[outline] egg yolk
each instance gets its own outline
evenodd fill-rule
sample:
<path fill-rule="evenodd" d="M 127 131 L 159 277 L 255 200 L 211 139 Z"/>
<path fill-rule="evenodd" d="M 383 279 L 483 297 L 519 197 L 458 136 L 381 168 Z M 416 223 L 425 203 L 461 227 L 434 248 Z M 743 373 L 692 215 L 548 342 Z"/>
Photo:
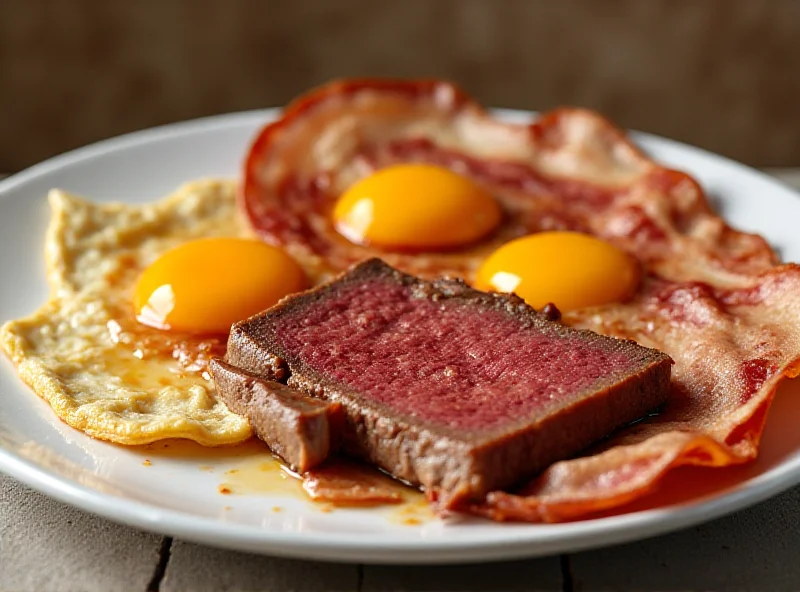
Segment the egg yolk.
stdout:
<path fill-rule="evenodd" d="M 256 240 L 224 238 L 209 238 L 188 242 L 165 253 L 142 273 L 135 288 L 134 306 L 137 319 L 142 323 L 159 329 L 185 331 L 196 333 L 227 333 L 234 322 L 244 319 L 273 305 L 282 297 L 302 289 L 304 284 L 304 274 L 296 262 L 282 250 Z"/>
<path fill-rule="evenodd" d="M 637 286 L 639 277 L 638 265 L 627 253 L 606 242 L 588 235 L 574 232 L 544 232 L 519 238 L 502 246 L 486 259 L 478 272 L 475 284 L 478 289 L 515 293 L 535 308 L 539 309 L 552 302 L 563 312 L 625 300 L 633 293 Z"/>
<path fill-rule="evenodd" d="M 501 218 L 501 208 L 490 194 L 470 180 L 445 168 L 423 164 L 402 164 L 384 168 L 354 184 L 338 200 L 333 213 L 334 222 L 338 231 L 349 240 L 358 244 L 368 244 L 388 248 L 420 250 L 450 248 L 474 242 L 487 234 L 497 226 Z"/>

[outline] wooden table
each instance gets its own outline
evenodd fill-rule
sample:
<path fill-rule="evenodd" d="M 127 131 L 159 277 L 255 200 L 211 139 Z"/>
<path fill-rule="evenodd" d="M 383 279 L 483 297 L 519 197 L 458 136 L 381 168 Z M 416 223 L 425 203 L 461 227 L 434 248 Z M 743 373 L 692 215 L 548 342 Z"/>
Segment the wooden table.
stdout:
<path fill-rule="evenodd" d="M 87 514 L 34 492 L 9 477 L 0 475 L 0 592 L 62 591 L 129 592 L 273 591 L 278 590 L 537 590 L 548 591 L 641 589 L 676 590 L 752 590 L 763 591 L 800 590 L 800 488 L 793 489 L 773 499 L 739 513 L 683 531 L 635 543 L 586 552 L 506 563 L 457 566 L 400 567 L 326 563 L 280 559 L 220 550 L 139 531 Z M 771 171 L 800 189 L 800 169 Z"/>

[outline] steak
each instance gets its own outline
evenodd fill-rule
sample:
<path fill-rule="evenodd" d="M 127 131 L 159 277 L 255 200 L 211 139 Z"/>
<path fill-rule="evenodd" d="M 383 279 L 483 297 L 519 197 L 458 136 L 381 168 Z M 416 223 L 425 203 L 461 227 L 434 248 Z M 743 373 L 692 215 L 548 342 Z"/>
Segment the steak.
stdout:
<path fill-rule="evenodd" d="M 321 463 L 335 447 L 336 436 L 340 423 L 341 407 L 339 403 L 314 398 L 278 382 L 263 379 L 253 374 L 232 366 L 218 359 L 214 359 L 208 364 L 218 391 L 225 404 L 235 413 L 247 417 L 256 435 L 270 446 L 273 452 L 279 455 L 296 471 L 304 472 Z"/>
<path fill-rule="evenodd" d="M 426 281 L 399 272 L 376 258 L 359 264 L 330 283 L 286 299 L 271 309 L 234 325 L 228 341 L 227 363 L 268 380 L 279 381 L 319 400 L 341 404 L 344 417 L 340 444 L 343 451 L 374 464 L 397 478 L 421 487 L 444 507 L 455 508 L 481 498 L 490 491 L 514 485 L 559 460 L 569 457 L 621 426 L 643 416 L 666 400 L 672 360 L 665 354 L 630 342 L 564 326 L 531 308 L 516 296 L 479 292 L 457 279 Z M 228 391 L 223 383 L 219 389 L 234 411 L 260 403 Z"/>

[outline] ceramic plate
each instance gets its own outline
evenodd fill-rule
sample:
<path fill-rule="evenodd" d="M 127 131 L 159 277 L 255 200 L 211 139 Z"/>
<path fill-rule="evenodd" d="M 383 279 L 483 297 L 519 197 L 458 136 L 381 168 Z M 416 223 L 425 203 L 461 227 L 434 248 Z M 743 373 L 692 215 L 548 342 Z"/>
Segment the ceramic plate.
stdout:
<path fill-rule="evenodd" d="M 59 422 L 49 408 L 19 381 L 8 359 L 0 359 L 0 469 L 43 493 L 83 509 L 132 526 L 208 544 L 268 554 L 347 561 L 409 563 L 490 560 L 565 552 L 654 535 L 710 519 L 755 503 L 800 482 L 800 435 L 795 425 L 800 418 L 800 391 L 800 383 L 785 382 L 777 398 L 764 435 L 763 453 L 754 466 L 713 471 L 685 469 L 670 476 L 658 496 L 614 516 L 560 525 L 498 524 L 473 518 L 448 522 L 430 518 L 421 503 L 381 509 L 332 509 L 302 500 L 279 472 L 262 471 L 267 452 L 252 446 L 217 451 L 174 442 L 168 447 L 126 448 L 93 440 Z M 47 296 L 43 257 L 44 233 L 49 214 L 45 196 L 55 186 L 99 201 L 120 200 L 137 203 L 162 197 L 187 180 L 211 176 L 237 177 L 246 148 L 257 129 L 277 112 L 259 111 L 206 119 L 149 130 L 104 142 L 53 159 L 0 182 L 0 322 L 31 313 Z M 656 160 L 692 173 L 700 180 L 723 215 L 739 228 L 764 234 L 787 260 L 800 260 L 800 236 L 796 231 L 800 202 L 791 190 L 762 174 L 706 152 L 652 136 L 636 133 L 635 138 Z M 503 111 L 503 116 L 524 120 L 529 114 Z M 219 493 L 233 481 L 233 495 Z"/>

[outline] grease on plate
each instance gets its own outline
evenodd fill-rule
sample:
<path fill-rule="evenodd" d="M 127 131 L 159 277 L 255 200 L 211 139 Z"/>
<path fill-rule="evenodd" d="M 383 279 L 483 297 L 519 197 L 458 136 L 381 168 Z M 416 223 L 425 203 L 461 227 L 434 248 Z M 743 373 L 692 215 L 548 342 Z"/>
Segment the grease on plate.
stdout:
<path fill-rule="evenodd" d="M 343 508 L 357 508 L 361 510 L 387 510 L 386 515 L 389 522 L 405 525 L 417 525 L 435 519 L 434 513 L 420 491 L 394 480 L 371 467 L 350 461 L 338 459 L 328 464 L 323 472 L 312 472 L 304 477 L 292 471 L 273 455 L 265 445 L 255 438 L 237 445 L 213 448 L 205 448 L 191 441 L 171 440 L 154 443 L 141 447 L 142 454 L 169 459 L 196 462 L 199 470 L 210 473 L 220 473 L 220 482 L 215 486 L 218 493 L 225 496 L 280 497 L 301 500 L 317 511 L 327 513 Z M 326 489 L 321 496 L 314 496 L 307 485 L 315 475 Z M 360 487 L 349 494 L 362 499 L 350 500 L 343 491 L 352 484 L 355 479 Z M 281 513 L 286 509 L 278 504 L 269 507 L 272 513 Z"/>
<path fill-rule="evenodd" d="M 220 486 L 237 495 L 261 495 L 276 494 L 287 495 L 307 500 L 308 498 L 303 489 L 301 477 L 292 472 L 271 455 L 268 451 L 264 450 L 263 454 L 244 459 L 236 464 L 234 468 L 229 469 L 222 474 L 224 480 Z"/>

